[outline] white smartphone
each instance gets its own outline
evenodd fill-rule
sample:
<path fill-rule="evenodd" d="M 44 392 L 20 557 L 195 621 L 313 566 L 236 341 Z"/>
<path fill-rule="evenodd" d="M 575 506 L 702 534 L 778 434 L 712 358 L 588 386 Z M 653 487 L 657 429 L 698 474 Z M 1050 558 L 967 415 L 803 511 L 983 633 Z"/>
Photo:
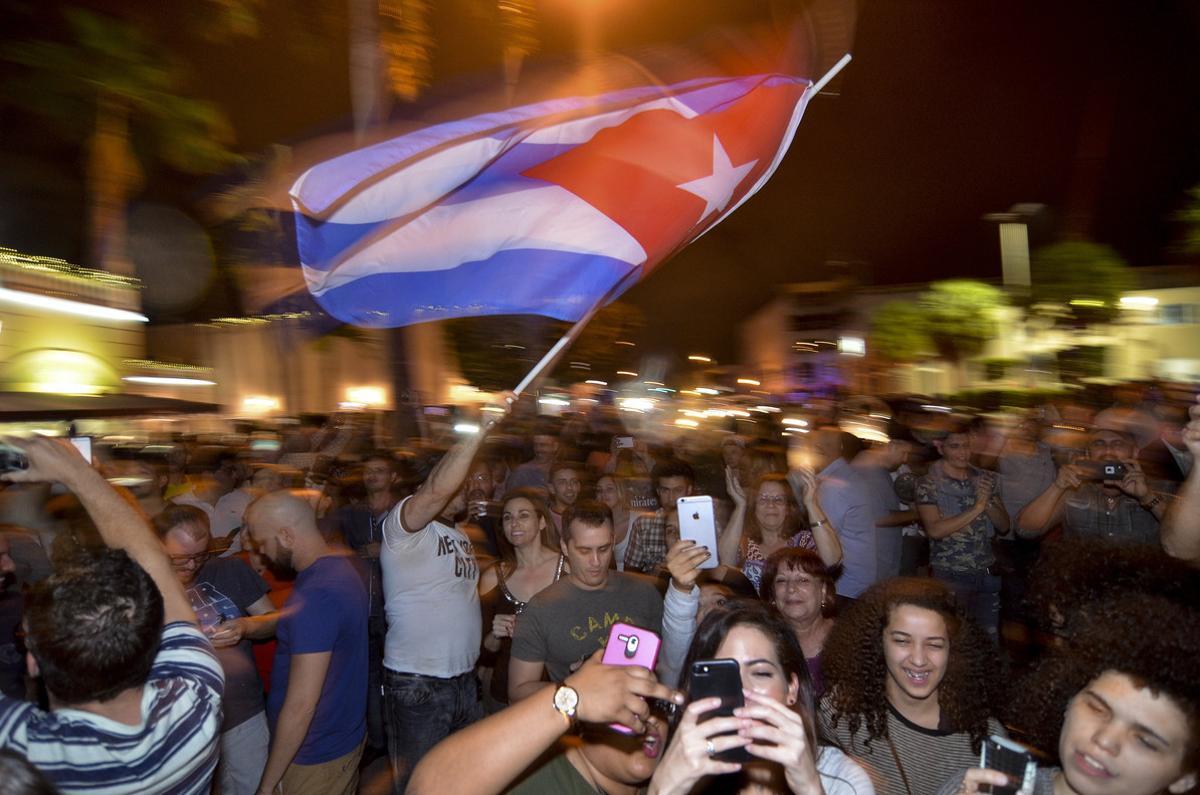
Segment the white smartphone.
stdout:
<path fill-rule="evenodd" d="M 681 539 L 693 540 L 698 545 L 706 547 L 712 555 L 699 566 L 705 569 L 716 568 L 719 564 L 716 531 L 712 498 L 708 496 L 680 497 L 677 502 L 680 534 Z"/>

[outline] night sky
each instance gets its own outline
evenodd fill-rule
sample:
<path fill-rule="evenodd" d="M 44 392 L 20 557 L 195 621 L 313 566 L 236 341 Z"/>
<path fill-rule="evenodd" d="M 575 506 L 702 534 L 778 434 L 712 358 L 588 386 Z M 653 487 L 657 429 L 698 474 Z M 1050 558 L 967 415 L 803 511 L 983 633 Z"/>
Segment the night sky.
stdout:
<path fill-rule="evenodd" d="M 1168 264 L 1179 229 L 1169 218 L 1200 178 L 1200 3 L 999 2 L 950 0 L 867 0 L 858 9 L 851 64 L 833 86 L 838 96 L 813 99 L 788 155 L 771 182 L 733 216 L 627 294 L 647 314 L 649 346 L 684 353 L 702 351 L 728 361 L 736 351 L 736 321 L 769 299 L 776 284 L 822 276 L 828 262 L 840 262 L 864 282 L 881 284 L 964 276 L 999 276 L 997 232 L 981 216 L 1026 201 L 1049 206 L 1034 243 L 1079 233 L 1113 246 L 1133 265 Z M 294 143 L 347 127 L 349 108 L 344 3 L 266 2 L 260 40 L 224 45 L 200 44 L 176 28 L 168 43 L 192 69 L 194 92 L 218 102 L 231 117 L 241 151 L 260 152 L 272 142 Z M 6 111 L 0 145 L 0 244 L 84 262 L 81 149 L 48 134 L 36 120 Z M 605 19 L 604 44 L 614 50 L 690 40 L 714 26 L 760 18 L 788 3 L 595 0 Z M 436 85 L 427 102 L 497 71 L 498 53 L 483 2 L 435 1 Z M 191 210 L 191 202 L 221 179 L 185 177 L 151 167 L 142 200 Z M 543 0 L 543 59 L 559 58 L 574 44 L 572 20 L 583 0 Z M 190 310 L 197 315 L 224 303 L 225 285 L 220 281 Z M 45 27 L 28 15 L 6 28 L 8 39 Z"/>

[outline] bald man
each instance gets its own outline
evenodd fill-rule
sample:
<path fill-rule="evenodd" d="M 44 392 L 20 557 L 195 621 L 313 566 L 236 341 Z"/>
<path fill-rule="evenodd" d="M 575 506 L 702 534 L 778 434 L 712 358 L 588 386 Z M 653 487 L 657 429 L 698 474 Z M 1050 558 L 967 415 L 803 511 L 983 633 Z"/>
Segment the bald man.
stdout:
<path fill-rule="evenodd" d="M 362 580 L 348 558 L 329 547 L 319 531 L 312 504 L 299 493 L 276 491 L 259 497 L 246 511 L 246 537 L 251 546 L 276 566 L 297 571 L 293 592 L 284 606 L 276 629 L 277 644 L 268 703 L 268 716 L 272 729 L 271 747 L 258 792 L 271 794 L 279 785 L 287 795 L 350 795 L 356 791 L 366 728 L 367 633 L 368 597 Z"/>

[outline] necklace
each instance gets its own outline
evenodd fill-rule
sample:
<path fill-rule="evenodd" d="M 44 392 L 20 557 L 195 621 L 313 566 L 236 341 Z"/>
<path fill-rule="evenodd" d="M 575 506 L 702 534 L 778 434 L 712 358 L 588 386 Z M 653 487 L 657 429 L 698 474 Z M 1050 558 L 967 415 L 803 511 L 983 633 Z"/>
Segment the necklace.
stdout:
<path fill-rule="evenodd" d="M 576 748 L 571 748 L 566 751 L 569 758 L 573 755 L 579 761 L 573 765 L 577 771 L 583 774 L 587 782 L 595 791 L 601 795 L 607 795 L 606 791 L 598 784 L 592 771 L 591 766 L 582 751 Z"/>

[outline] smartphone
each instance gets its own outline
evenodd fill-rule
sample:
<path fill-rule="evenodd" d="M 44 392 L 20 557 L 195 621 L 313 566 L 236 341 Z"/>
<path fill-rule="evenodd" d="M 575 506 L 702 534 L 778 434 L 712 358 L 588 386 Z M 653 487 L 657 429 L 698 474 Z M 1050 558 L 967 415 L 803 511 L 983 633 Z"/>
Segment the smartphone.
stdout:
<path fill-rule="evenodd" d="M 1100 461 L 1084 460 L 1076 463 L 1082 471 L 1084 479 L 1097 481 L 1110 480 L 1120 480 L 1124 478 L 1128 470 L 1125 464 L 1117 460 L 1104 460 Z"/>
<path fill-rule="evenodd" d="M 1032 786 L 1036 772 L 1036 764 L 1029 753 L 1022 747 L 1004 738 L 993 735 L 983 742 L 980 760 L 980 767 L 999 771 L 1009 775 L 1011 781 L 1019 782 L 1017 786 L 1005 785 L 990 785 L 990 792 L 994 795 L 1013 795 Z"/>
<path fill-rule="evenodd" d="M 688 702 L 711 697 L 720 697 L 722 701 L 719 707 L 702 715 L 699 722 L 719 717 L 728 717 L 733 715 L 734 710 L 744 705 L 743 685 L 738 662 L 732 659 L 696 660 L 691 667 L 688 694 Z M 739 763 L 751 762 L 754 757 L 741 747 L 715 754 L 715 758 L 724 761 Z"/>
<path fill-rule="evenodd" d="M 707 548 L 712 555 L 699 566 L 703 569 L 712 569 L 719 565 L 713 503 L 711 496 L 692 496 L 679 498 L 677 504 L 679 520 L 680 538 L 692 540 L 698 545 Z"/>
<path fill-rule="evenodd" d="M 634 666 L 642 666 L 654 671 L 661 643 L 660 639 L 654 632 L 627 624 L 618 622 L 611 627 L 602 662 L 609 665 Z M 635 734 L 634 729 L 620 724 L 610 724 L 611 728 L 624 734 L 631 735 Z"/>
<path fill-rule="evenodd" d="M 88 436 L 72 436 L 68 439 L 74 447 L 79 451 L 82 456 L 89 464 L 93 463 L 92 448 L 92 437 Z"/>
<path fill-rule="evenodd" d="M 627 448 L 632 449 L 634 446 L 634 437 L 630 436 L 618 436 L 616 439 L 616 446 L 618 449 L 623 448 Z"/>

